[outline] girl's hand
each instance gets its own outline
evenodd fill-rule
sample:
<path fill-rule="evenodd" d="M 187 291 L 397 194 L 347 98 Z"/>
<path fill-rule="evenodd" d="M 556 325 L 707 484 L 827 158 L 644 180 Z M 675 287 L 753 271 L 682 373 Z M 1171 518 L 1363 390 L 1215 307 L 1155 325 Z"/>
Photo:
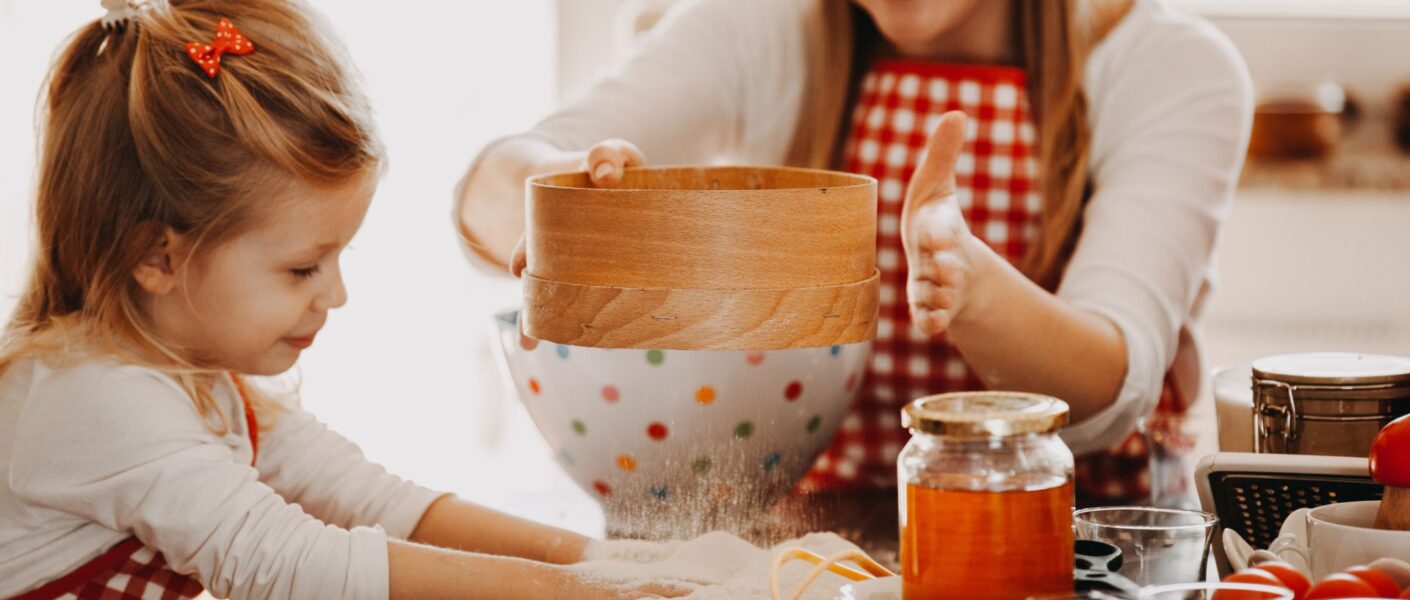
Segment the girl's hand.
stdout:
<path fill-rule="evenodd" d="M 602 560 L 621 561 L 639 563 L 648 563 L 666 560 L 679 550 L 683 542 L 678 540 L 659 542 L 643 540 L 621 539 L 623 540 L 589 540 L 583 548 L 580 560 L 585 562 Z"/>
<path fill-rule="evenodd" d="M 599 142 L 588 150 L 578 168 L 587 172 L 593 185 L 600 187 L 610 187 L 620 183 L 626 168 L 645 164 L 646 158 L 640 149 L 628 141 L 614 138 Z M 515 277 L 519 277 L 526 266 L 525 241 L 522 235 L 511 254 L 510 271 Z"/>
<path fill-rule="evenodd" d="M 901 220 L 902 239 L 908 265 L 907 295 L 912 323 L 920 330 L 931 335 L 943 334 L 957 319 L 965 317 L 982 289 L 981 281 L 987 259 L 994 257 L 991 249 L 972 234 L 965 221 L 957 199 L 954 164 L 966 140 L 966 117 L 962 112 L 952 111 L 945 114 L 931 136 L 906 192 Z"/>
<path fill-rule="evenodd" d="M 687 596 L 703 586 L 693 583 L 674 580 L 649 580 L 617 579 L 606 576 L 597 576 L 569 567 L 563 569 L 565 576 L 555 595 L 555 600 L 638 600 L 664 598 L 679 598 Z"/>

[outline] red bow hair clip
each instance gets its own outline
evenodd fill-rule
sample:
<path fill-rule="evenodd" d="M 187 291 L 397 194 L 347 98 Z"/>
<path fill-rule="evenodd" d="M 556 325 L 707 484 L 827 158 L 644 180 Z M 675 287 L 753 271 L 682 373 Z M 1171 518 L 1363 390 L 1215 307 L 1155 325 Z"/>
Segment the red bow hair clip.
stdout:
<path fill-rule="evenodd" d="M 185 46 L 188 56 L 212 79 L 219 73 L 221 56 L 226 53 L 237 55 L 244 55 L 254 52 L 254 45 L 239 32 L 227 18 L 222 17 L 219 21 L 216 28 L 215 39 L 212 44 L 203 44 L 196 42 L 188 42 Z"/>

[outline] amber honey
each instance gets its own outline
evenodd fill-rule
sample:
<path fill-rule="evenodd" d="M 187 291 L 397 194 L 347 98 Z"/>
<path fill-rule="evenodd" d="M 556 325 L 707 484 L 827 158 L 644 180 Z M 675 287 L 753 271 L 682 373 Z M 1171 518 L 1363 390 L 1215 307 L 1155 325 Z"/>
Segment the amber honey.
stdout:
<path fill-rule="evenodd" d="M 978 491 L 937 489 L 907 484 L 901 534 L 901 556 L 904 599 L 1021 600 L 1032 594 L 1072 591 L 1074 558 L 1072 520 L 1073 486 L 1066 478 L 1054 480 L 1052 486 L 1008 491 Z"/>

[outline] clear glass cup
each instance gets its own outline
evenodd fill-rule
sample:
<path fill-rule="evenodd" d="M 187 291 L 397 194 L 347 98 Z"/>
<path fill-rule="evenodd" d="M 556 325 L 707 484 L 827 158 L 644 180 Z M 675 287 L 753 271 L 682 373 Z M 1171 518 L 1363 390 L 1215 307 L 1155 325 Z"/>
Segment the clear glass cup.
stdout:
<path fill-rule="evenodd" d="M 1138 594 L 1137 600 L 1211 600 L 1220 592 L 1252 592 L 1261 594 L 1261 600 L 1294 600 L 1294 593 L 1286 588 L 1257 584 L 1230 582 L 1200 582 L 1142 587 Z M 1240 598 L 1251 597 L 1247 594 L 1239 594 Z"/>
<path fill-rule="evenodd" d="M 1136 584 L 1144 586 L 1205 581 L 1208 552 L 1218 520 L 1214 515 L 1199 511 L 1142 507 L 1100 507 L 1079 510 L 1073 513 L 1076 539 L 1096 540 L 1117 546 L 1122 552 L 1122 566 L 1118 572 Z"/>

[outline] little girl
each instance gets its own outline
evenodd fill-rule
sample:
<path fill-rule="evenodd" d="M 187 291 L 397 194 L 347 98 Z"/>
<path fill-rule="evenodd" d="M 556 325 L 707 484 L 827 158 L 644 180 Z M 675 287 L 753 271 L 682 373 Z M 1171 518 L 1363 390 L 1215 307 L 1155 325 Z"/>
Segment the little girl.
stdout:
<path fill-rule="evenodd" d="M 382 152 L 347 60 L 317 18 L 295 0 L 176 0 L 124 4 L 76 33 L 54 67 L 47 90 L 36 212 L 38 241 L 31 279 L 0 343 L 0 598 L 190 598 L 205 590 L 221 598 L 632 598 L 684 595 L 688 584 L 639 584 L 588 578 L 565 566 L 598 547 L 582 536 L 508 516 L 405 482 L 365 459 L 360 450 L 257 378 L 285 372 L 313 342 L 331 310 L 346 302 L 338 256 L 362 223 L 383 163 Z"/>

